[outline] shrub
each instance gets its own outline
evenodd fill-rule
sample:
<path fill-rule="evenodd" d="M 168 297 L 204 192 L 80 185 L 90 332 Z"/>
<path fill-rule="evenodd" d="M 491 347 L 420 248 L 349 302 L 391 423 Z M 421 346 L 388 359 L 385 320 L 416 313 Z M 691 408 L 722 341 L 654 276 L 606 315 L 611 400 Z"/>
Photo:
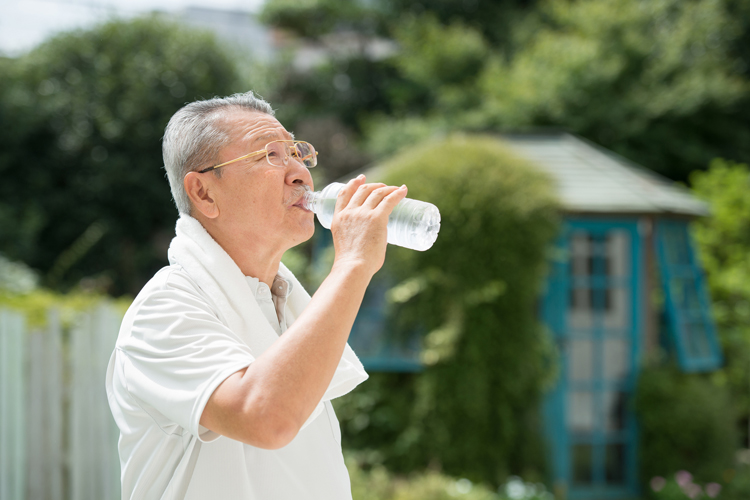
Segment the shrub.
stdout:
<path fill-rule="evenodd" d="M 349 464 L 349 471 L 352 484 L 352 497 L 357 500 L 452 500 L 456 498 L 467 500 L 499 500 L 498 495 L 484 486 L 472 484 L 468 479 L 457 479 L 445 476 L 435 471 L 428 471 L 402 478 L 391 475 L 384 467 L 380 466 L 365 471 Z"/>
<path fill-rule="evenodd" d="M 421 252 L 390 248 L 385 275 L 403 280 L 388 293 L 390 333 L 396 340 L 422 331 L 424 372 L 419 374 L 378 374 L 338 405 L 347 444 L 360 449 L 373 449 L 388 467 L 400 472 L 419 470 L 430 464 L 441 467 L 446 473 L 498 485 L 511 473 L 540 477 L 544 467 L 538 406 L 543 388 L 553 375 L 551 343 L 536 318 L 535 306 L 544 272 L 546 250 L 557 229 L 557 207 L 548 178 L 507 151 L 497 138 L 453 136 L 414 147 L 385 164 L 383 182 L 409 185 L 409 197 L 436 203 L 442 214 L 442 231 L 432 250 Z"/>
<path fill-rule="evenodd" d="M 360 462 L 350 454 L 346 460 L 352 484 L 352 495 L 355 500 L 451 500 L 455 499 L 472 500 L 552 500 L 552 496 L 542 484 L 527 483 L 516 477 L 512 478 L 495 493 L 485 485 L 473 483 L 465 478 L 456 478 L 445 475 L 433 470 L 424 471 L 406 476 L 398 476 L 391 473 L 383 466 L 378 466 L 367 469 L 363 468 Z"/>
<path fill-rule="evenodd" d="M 698 498 L 718 498 L 723 487 L 718 483 L 713 482 L 703 485 L 693 482 L 692 474 L 683 470 L 677 472 L 672 480 L 672 478 L 667 479 L 657 476 L 651 479 L 649 483 L 650 489 L 650 495 L 656 500 L 692 500 Z"/>
<path fill-rule="evenodd" d="M 672 366 L 645 368 L 640 375 L 635 400 L 636 409 L 641 427 L 641 477 L 647 480 L 656 476 L 668 477 L 683 469 L 693 473 L 697 482 L 720 482 L 726 471 L 732 468 L 733 455 L 738 443 L 734 423 L 734 410 L 727 389 L 716 386 L 706 375 L 682 373 Z"/>
<path fill-rule="evenodd" d="M 745 500 L 750 497 L 750 467 L 746 464 L 739 464 L 738 468 L 726 470 L 723 476 L 724 481 L 701 484 L 694 482 L 692 474 L 684 470 L 679 471 L 672 477 L 665 478 L 658 476 L 652 478 L 649 482 L 649 490 L 648 497 L 657 500 L 707 500 L 713 498 L 717 500 Z"/>
<path fill-rule="evenodd" d="M 713 375 L 718 383 L 726 383 L 732 393 L 732 399 L 740 413 L 737 422 L 745 433 L 745 444 L 750 443 L 747 427 L 740 425 L 750 423 L 750 392 L 747 387 L 750 376 L 750 198 L 747 194 L 750 187 L 750 168 L 746 165 L 718 159 L 712 162 L 708 172 L 695 172 L 691 177 L 694 194 L 711 204 L 711 215 L 695 222 L 695 237 L 702 264 L 706 272 L 719 338 L 724 351 L 725 366 Z"/>
<path fill-rule="evenodd" d="M 38 285 L 39 278 L 35 272 L 23 263 L 11 261 L 0 253 L 0 291 L 4 291 L 14 293 L 27 293 L 34 290 Z"/>
<path fill-rule="evenodd" d="M 726 484 L 722 491 L 722 496 L 718 497 L 722 500 L 745 500 L 750 498 L 750 461 L 746 460 L 744 463 L 740 464 L 734 469 L 728 470 L 724 477 Z"/>
<path fill-rule="evenodd" d="M 45 289 L 37 289 L 27 293 L 18 293 L 0 290 L 0 309 L 9 309 L 17 311 L 23 314 L 28 325 L 33 327 L 44 326 L 47 322 L 49 313 L 52 309 L 59 313 L 62 324 L 67 327 L 72 323 L 80 312 L 90 309 L 100 303 L 105 302 L 113 306 L 124 315 L 125 312 L 132 302 L 132 297 L 123 296 L 117 299 L 95 293 L 78 290 L 65 294 L 61 294 Z"/>

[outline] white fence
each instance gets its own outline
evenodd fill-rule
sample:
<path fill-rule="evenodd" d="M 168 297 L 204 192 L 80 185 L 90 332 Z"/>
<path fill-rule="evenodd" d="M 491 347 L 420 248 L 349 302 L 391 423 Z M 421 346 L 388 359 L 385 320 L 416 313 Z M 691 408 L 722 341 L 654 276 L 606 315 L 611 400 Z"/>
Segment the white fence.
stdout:
<path fill-rule="evenodd" d="M 0 309 L 0 500 L 107 500 L 120 498 L 117 447 L 118 432 L 109 410 L 104 385 L 106 367 L 118 332 L 121 315 L 110 306 L 104 304 L 80 314 L 69 328 L 63 328 L 58 312 L 50 311 L 46 328 L 28 328 L 22 314 Z"/>

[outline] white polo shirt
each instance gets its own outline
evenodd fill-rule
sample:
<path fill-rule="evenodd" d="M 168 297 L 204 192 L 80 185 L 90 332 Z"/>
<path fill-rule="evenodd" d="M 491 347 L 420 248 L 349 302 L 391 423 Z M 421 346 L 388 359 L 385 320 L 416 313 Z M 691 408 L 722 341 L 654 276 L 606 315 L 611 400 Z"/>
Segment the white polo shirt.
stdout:
<path fill-rule="evenodd" d="M 121 432 L 119 447 L 122 470 L 122 499 L 157 499 L 220 500 L 224 499 L 301 500 L 306 499 L 351 500 L 351 487 L 341 451 L 339 425 L 330 402 L 325 402 L 325 410 L 300 431 L 290 444 L 279 450 L 264 450 L 218 435 L 198 424 L 206 402 L 217 386 L 230 375 L 252 363 L 254 359 L 248 346 L 234 340 L 209 304 L 203 292 L 181 266 L 175 264 L 159 271 L 137 296 L 124 318 L 116 346 L 108 367 L 106 386 L 111 409 Z M 268 286 L 254 278 L 246 278 L 264 315 L 276 332 L 281 335 L 295 319 L 285 300 L 291 290 L 288 281 L 277 278 L 272 294 Z"/>

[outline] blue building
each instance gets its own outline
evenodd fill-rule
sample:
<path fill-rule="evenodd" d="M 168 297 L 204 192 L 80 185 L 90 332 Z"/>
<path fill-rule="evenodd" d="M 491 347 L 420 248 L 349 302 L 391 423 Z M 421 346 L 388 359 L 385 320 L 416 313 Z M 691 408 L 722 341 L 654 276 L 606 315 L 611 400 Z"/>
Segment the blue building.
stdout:
<path fill-rule="evenodd" d="M 722 361 L 705 286 L 688 227 L 691 219 L 709 214 L 707 205 L 681 187 L 608 151 L 568 133 L 505 135 L 498 139 L 553 178 L 564 213 L 562 230 L 553 247 L 546 286 L 540 301 L 539 315 L 555 339 L 561 355 L 560 371 L 556 387 L 548 395 L 545 402 L 545 425 L 554 490 L 568 499 L 624 499 L 639 495 L 637 458 L 638 424 L 628 403 L 645 356 L 662 345 L 674 352 L 683 371 L 708 371 L 719 367 Z M 370 371 L 419 371 L 418 345 L 396 348 L 381 341 L 384 290 L 370 290 L 356 322 L 349 341 Z"/>

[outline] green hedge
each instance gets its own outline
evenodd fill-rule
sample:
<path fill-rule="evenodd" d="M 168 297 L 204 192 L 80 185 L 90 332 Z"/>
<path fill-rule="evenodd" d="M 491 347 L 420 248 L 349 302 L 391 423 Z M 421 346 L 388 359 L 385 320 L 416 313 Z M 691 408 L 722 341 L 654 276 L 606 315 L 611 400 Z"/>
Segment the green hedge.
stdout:
<path fill-rule="evenodd" d="M 695 172 L 691 177 L 693 193 L 711 205 L 711 216 L 697 220 L 694 226 L 694 234 L 712 300 L 712 308 L 725 360 L 724 366 L 712 375 L 715 381 L 728 387 L 732 394 L 733 401 L 739 412 L 736 423 L 744 438 L 745 446 L 750 446 L 750 436 L 748 426 L 750 422 L 750 214 L 750 166 L 716 158 L 707 172 Z"/>
<path fill-rule="evenodd" d="M 681 470 L 689 471 L 699 482 L 722 481 L 733 467 L 734 454 L 739 444 L 734 423 L 735 411 L 728 390 L 713 383 L 708 375 L 682 373 L 675 366 L 646 367 L 640 374 L 635 400 L 636 412 L 639 418 L 641 443 L 640 447 L 641 477 L 646 483 L 656 476 L 668 477 Z"/>
<path fill-rule="evenodd" d="M 496 491 L 480 484 L 475 484 L 466 478 L 457 478 L 446 475 L 434 470 L 427 470 L 405 476 L 394 475 L 382 466 L 367 468 L 362 467 L 362 463 L 354 455 L 347 455 L 346 462 L 352 484 L 352 495 L 355 500 L 452 500 L 456 499 L 469 500 L 552 500 L 553 496 L 542 483 L 526 483 L 517 477 L 512 477 Z"/>
<path fill-rule="evenodd" d="M 65 294 L 58 293 L 44 289 L 38 289 L 25 293 L 17 293 L 0 289 L 0 309 L 8 309 L 17 311 L 23 314 L 29 327 L 44 326 L 47 322 L 49 311 L 56 310 L 60 315 L 60 319 L 64 325 L 70 325 L 80 311 L 87 310 L 104 301 L 114 306 L 124 314 L 132 302 L 132 297 L 123 296 L 117 299 L 95 293 L 91 293 L 83 291 L 75 291 Z"/>
<path fill-rule="evenodd" d="M 398 281 L 388 294 L 390 333 L 395 341 L 422 331 L 424 372 L 419 374 L 375 374 L 365 385 L 337 404 L 347 445 L 360 450 L 372 450 L 372 459 L 395 471 L 408 472 L 432 465 L 454 475 L 498 485 L 511 473 L 537 479 L 544 474 L 544 451 L 541 442 L 539 404 L 542 391 L 554 376 L 554 348 L 538 321 L 535 308 L 545 270 L 546 251 L 558 228 L 558 209 L 549 180 L 527 163 L 512 155 L 497 138 L 454 136 L 416 146 L 386 163 L 381 180 L 390 184 L 408 184 L 410 197 L 432 202 L 441 209 L 442 227 L 435 247 L 423 253 L 390 247 L 383 279 Z"/>

